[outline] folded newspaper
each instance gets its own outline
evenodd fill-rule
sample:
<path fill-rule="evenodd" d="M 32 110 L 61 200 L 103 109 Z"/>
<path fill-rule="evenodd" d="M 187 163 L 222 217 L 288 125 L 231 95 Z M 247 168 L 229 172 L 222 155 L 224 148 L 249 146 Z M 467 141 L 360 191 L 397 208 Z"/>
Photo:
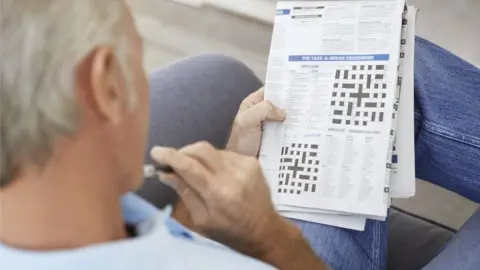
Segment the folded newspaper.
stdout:
<path fill-rule="evenodd" d="M 413 87 L 414 44 L 415 24 L 417 8 L 406 6 L 405 0 L 386 0 L 352 1 L 333 0 L 329 1 L 279 1 L 275 22 L 265 84 L 265 99 L 288 112 L 284 123 L 265 123 L 259 159 L 270 187 L 276 209 L 285 217 L 356 230 L 364 230 L 367 219 L 385 220 L 392 198 L 408 198 L 415 194 L 414 152 Z"/>

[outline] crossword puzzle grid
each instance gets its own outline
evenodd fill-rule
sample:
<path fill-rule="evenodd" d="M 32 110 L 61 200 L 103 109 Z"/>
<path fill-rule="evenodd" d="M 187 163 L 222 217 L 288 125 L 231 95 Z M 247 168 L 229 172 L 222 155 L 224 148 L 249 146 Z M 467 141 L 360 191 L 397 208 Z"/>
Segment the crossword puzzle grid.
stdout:
<path fill-rule="evenodd" d="M 358 126 L 366 126 L 370 123 L 375 122 L 379 123 L 383 122 L 385 118 L 384 111 L 386 105 L 387 93 L 387 86 L 385 65 L 354 65 L 335 70 L 335 78 L 332 95 L 331 106 L 332 123 L 336 124 Z"/>
<path fill-rule="evenodd" d="M 315 193 L 317 188 L 317 181 L 319 173 L 320 162 L 319 149 L 319 145 L 311 144 L 294 144 L 287 144 L 282 148 L 279 172 L 278 193 L 294 194 L 298 195 L 305 192 Z"/>

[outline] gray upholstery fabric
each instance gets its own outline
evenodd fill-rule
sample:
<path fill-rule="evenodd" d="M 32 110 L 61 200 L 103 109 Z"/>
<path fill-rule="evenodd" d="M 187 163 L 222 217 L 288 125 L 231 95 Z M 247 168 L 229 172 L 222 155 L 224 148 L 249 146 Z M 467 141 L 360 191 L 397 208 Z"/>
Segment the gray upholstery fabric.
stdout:
<path fill-rule="evenodd" d="M 389 236 L 388 242 L 387 265 L 387 270 L 414 270 L 421 269 L 429 263 L 441 250 L 453 236 L 455 232 L 431 223 L 425 220 L 392 209 L 389 218 L 389 226 L 388 230 Z"/>
<path fill-rule="evenodd" d="M 181 147 L 199 141 L 206 140 L 221 149 L 226 144 L 232 123 L 242 100 L 250 94 L 262 87 L 262 83 L 258 79 L 244 64 L 231 58 L 220 55 L 203 55 L 174 63 L 158 71 L 152 73 L 150 77 L 150 119 L 148 147 L 145 156 L 146 163 L 150 163 L 149 150 L 156 145 L 176 147 Z M 158 207 L 161 208 L 176 201 L 177 197 L 173 190 L 163 185 L 157 180 L 147 179 L 144 185 L 137 193 Z"/>
<path fill-rule="evenodd" d="M 153 73 L 150 77 L 151 110 L 148 149 L 156 145 L 179 147 L 201 140 L 208 141 L 217 147 L 223 147 L 229 134 L 229 130 L 240 103 L 244 98 L 262 86 L 261 82 L 256 78 L 252 72 L 241 63 L 228 57 L 216 55 L 206 55 L 188 59 L 172 64 L 165 68 Z M 393 210 L 389 222 L 389 231 L 388 270 L 412 270 L 419 269 L 432 259 L 437 252 L 452 237 L 452 232 L 418 219 Z M 154 179 L 147 179 L 145 184 L 137 193 L 160 208 L 175 202 L 178 196 L 172 190 Z M 151 162 L 147 151 L 145 158 L 147 163 Z"/>

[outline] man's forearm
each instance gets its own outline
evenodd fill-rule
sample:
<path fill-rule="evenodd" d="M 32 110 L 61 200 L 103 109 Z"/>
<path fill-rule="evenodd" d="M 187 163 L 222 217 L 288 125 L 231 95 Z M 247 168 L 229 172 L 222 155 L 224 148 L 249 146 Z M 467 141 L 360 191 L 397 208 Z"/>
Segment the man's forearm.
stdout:
<path fill-rule="evenodd" d="M 286 220 L 282 220 L 276 224 L 272 224 L 270 229 L 264 240 L 266 251 L 257 258 L 282 270 L 326 270 L 328 269 L 324 263 L 319 259 L 306 241 L 298 228 Z"/>
<path fill-rule="evenodd" d="M 231 242 L 229 246 L 245 254 L 256 258 L 266 263 L 276 267 L 282 270 L 326 270 L 327 268 L 323 262 L 317 257 L 302 235 L 298 228 L 283 218 L 278 217 L 266 230 L 262 237 L 256 241 L 261 247 L 257 246 L 246 247 L 240 248 Z M 192 221 L 187 209 L 181 199 L 175 206 L 174 211 L 172 216 L 183 225 L 192 230 L 200 234 L 205 235 L 202 231 L 195 227 Z M 251 245 L 258 245 L 253 243 Z"/>

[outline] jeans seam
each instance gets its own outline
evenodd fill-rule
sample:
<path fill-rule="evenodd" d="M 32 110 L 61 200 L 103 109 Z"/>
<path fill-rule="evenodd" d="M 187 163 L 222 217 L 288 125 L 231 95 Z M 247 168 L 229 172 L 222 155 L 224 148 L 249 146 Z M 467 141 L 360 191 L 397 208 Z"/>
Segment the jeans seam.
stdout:
<path fill-rule="evenodd" d="M 425 120 L 423 124 L 423 131 L 431 133 L 440 137 L 448 139 L 477 148 L 480 148 L 480 139 L 471 136 L 465 135 L 460 135 L 444 127 L 430 122 Z M 430 162 L 439 170 L 442 171 L 446 174 L 455 179 L 457 177 L 449 172 L 445 170 L 442 166 L 437 164 L 434 159 Z M 465 179 L 461 181 L 467 182 L 476 186 L 480 186 L 477 182 L 469 179 Z"/>
<path fill-rule="evenodd" d="M 380 263 L 381 265 L 380 258 L 380 246 L 381 230 L 379 227 L 380 222 L 375 222 L 374 231 L 375 231 L 374 236 L 374 242 L 373 240 L 374 246 L 373 245 L 374 251 L 374 258 L 375 268 L 378 270 L 380 269 Z"/>
<path fill-rule="evenodd" d="M 423 126 L 424 130 L 437 135 L 441 137 L 453 140 L 462 143 L 478 148 L 480 148 L 480 138 L 475 137 L 467 135 L 459 134 L 443 126 L 434 123 L 427 120 L 424 120 Z"/>

